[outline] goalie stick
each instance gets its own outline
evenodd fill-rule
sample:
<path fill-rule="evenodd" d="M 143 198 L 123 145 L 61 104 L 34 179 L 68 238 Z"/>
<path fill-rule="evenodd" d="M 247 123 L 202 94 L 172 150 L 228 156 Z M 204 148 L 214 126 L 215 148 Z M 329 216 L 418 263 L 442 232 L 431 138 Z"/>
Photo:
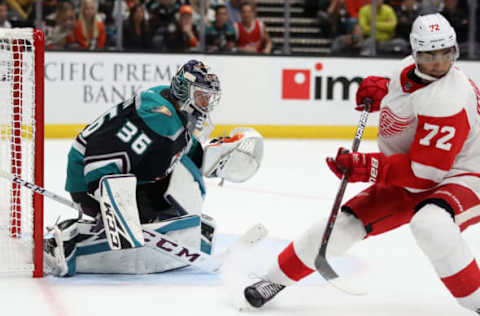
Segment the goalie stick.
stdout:
<path fill-rule="evenodd" d="M 326 281 L 338 289 L 350 295 L 364 295 L 365 291 L 352 287 L 346 280 L 339 277 L 326 258 L 326 252 L 329 240 L 331 236 L 342 201 L 348 181 L 349 174 L 345 173 L 342 178 L 341 183 L 336 195 L 335 199 L 322 239 L 321 246 L 314 262 L 315 268 Z M 361 114 L 353 142 L 352 147 L 352 152 L 357 152 L 368 120 L 370 104 L 364 104 L 364 109 Z"/>
<path fill-rule="evenodd" d="M 60 203 L 70 207 L 78 211 L 78 219 L 81 219 L 83 215 L 82 209 L 76 204 L 74 202 L 56 194 L 42 187 L 36 185 L 10 173 L 4 170 L 0 170 L 0 177 L 4 178 L 27 188 L 38 194 L 48 197 Z"/>
<path fill-rule="evenodd" d="M 236 240 L 234 244 L 218 255 L 209 255 L 202 252 L 198 249 L 194 249 L 164 234 L 162 234 L 154 230 L 143 229 L 146 244 L 151 248 L 161 252 L 174 258 L 180 260 L 189 265 L 194 266 L 206 272 L 212 273 L 216 273 L 220 271 L 226 258 L 232 253 L 246 250 L 265 238 L 268 233 L 267 229 L 260 222 L 246 231 L 240 238 Z"/>
<path fill-rule="evenodd" d="M 265 238 L 268 232 L 265 226 L 260 223 L 254 225 L 243 234 L 235 242 L 222 253 L 214 256 L 206 254 L 171 237 L 153 230 L 142 228 L 144 234 L 144 238 L 149 240 L 146 244 L 152 249 L 163 253 L 183 262 L 187 265 L 192 265 L 206 272 L 213 273 L 219 272 L 227 256 L 232 253 L 238 251 L 246 250 Z M 42 187 L 36 185 L 10 173 L 0 169 L 0 177 L 4 178 L 21 185 L 29 189 L 38 194 L 43 195 L 64 205 L 72 208 L 78 211 L 78 219 L 82 219 L 83 211 L 79 205 Z"/>

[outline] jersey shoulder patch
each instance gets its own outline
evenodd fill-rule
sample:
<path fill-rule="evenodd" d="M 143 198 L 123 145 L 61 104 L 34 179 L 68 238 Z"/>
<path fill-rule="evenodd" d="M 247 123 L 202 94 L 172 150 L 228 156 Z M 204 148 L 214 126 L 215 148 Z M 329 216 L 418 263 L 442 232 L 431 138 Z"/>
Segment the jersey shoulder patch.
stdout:
<path fill-rule="evenodd" d="M 139 116 L 146 124 L 150 128 L 158 135 L 170 137 L 179 133 L 183 128 L 182 122 L 173 105 L 159 93 L 162 89 L 162 87 L 156 87 L 143 92 L 141 93 L 141 104 L 137 112 Z M 164 89 L 169 87 L 167 86 L 163 86 Z"/>
<path fill-rule="evenodd" d="M 166 105 L 163 105 L 156 107 L 151 110 L 153 112 L 157 113 L 161 113 L 169 117 L 172 117 L 172 112 Z"/>
<path fill-rule="evenodd" d="M 402 90 L 405 93 L 412 93 L 427 86 L 429 84 L 427 83 L 422 83 L 414 81 L 411 77 L 411 73 L 414 72 L 416 65 L 413 63 L 403 69 L 400 75 L 400 82 Z"/>

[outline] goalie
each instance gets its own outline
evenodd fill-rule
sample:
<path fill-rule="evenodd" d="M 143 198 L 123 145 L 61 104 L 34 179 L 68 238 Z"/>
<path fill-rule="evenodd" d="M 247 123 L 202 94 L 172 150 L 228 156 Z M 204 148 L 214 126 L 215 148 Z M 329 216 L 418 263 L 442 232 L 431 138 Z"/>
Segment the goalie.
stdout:
<path fill-rule="evenodd" d="M 167 254 L 176 243 L 170 242 L 170 248 L 162 246 L 163 253 L 154 249 L 159 247 L 154 235 L 169 236 L 183 244 L 208 254 L 212 252 L 215 239 L 215 220 L 201 213 L 206 190 L 202 176 L 217 177 L 234 182 L 243 182 L 253 176 L 259 168 L 263 153 L 263 139 L 259 133 L 249 128 L 238 128 L 232 131 L 228 137 L 206 140 L 213 129 L 209 113 L 218 105 L 220 98 L 220 84 L 217 76 L 209 72 L 202 62 L 191 60 L 182 66 L 172 79 L 170 86 L 159 86 L 151 88 L 111 108 L 86 127 L 76 138 L 68 155 L 66 190 L 90 219 L 69 219 L 49 227 L 50 233 L 45 240 L 45 273 L 61 276 L 71 276 L 78 272 L 89 273 L 131 273 L 135 274 L 161 272 L 185 266 L 185 262 Z"/>

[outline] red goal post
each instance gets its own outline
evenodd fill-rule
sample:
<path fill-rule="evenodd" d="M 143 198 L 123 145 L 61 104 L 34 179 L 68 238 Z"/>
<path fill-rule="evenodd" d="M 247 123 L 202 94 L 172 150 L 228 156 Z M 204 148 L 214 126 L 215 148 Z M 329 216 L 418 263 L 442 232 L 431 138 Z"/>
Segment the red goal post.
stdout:
<path fill-rule="evenodd" d="M 42 31 L 29 28 L 16 28 L 12 29 L 0 29 L 0 169 L 43 187 L 44 146 L 44 39 Z M 43 273 L 43 197 L 6 179 L 0 179 L 0 274 L 26 274 L 33 273 L 33 277 L 41 277 Z"/>

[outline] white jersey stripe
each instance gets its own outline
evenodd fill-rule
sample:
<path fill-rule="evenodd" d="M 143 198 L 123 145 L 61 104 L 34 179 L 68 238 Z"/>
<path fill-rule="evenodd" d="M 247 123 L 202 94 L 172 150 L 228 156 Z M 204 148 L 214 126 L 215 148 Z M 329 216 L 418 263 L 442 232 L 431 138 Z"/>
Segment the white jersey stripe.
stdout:
<path fill-rule="evenodd" d="M 480 205 L 475 206 L 455 216 L 455 222 L 456 222 L 458 226 L 460 226 L 468 221 L 469 221 L 477 217 L 480 217 Z"/>
<path fill-rule="evenodd" d="M 447 173 L 448 172 L 434 167 L 423 164 L 414 161 L 413 160 L 411 164 L 413 172 L 418 178 L 420 178 L 430 180 L 436 183 L 438 183 L 442 181 Z"/>

